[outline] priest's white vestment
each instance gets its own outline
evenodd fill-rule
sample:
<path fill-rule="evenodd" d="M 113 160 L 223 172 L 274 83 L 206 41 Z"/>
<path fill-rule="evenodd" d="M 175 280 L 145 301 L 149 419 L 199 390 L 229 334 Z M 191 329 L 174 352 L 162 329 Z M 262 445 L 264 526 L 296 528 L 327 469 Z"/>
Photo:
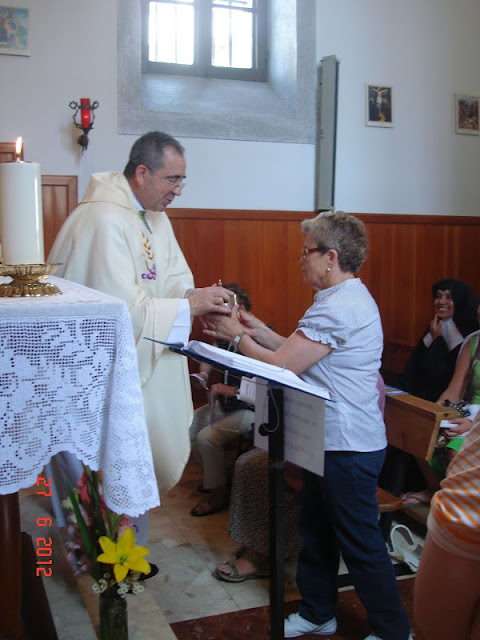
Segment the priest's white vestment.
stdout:
<path fill-rule="evenodd" d="M 61 263 L 56 275 L 123 299 L 127 303 L 131 316 L 136 343 L 145 410 L 159 490 L 164 491 L 174 486 L 180 478 L 190 453 L 189 427 L 192 421 L 193 411 L 187 359 L 143 337 L 167 340 L 176 317 L 180 302 L 187 290 L 194 288 L 193 276 L 175 237 L 170 221 L 164 212 L 147 212 L 142 216 L 126 178 L 121 173 L 108 172 L 93 174 L 81 203 L 67 219 L 59 232 L 49 256 L 49 262 Z"/>

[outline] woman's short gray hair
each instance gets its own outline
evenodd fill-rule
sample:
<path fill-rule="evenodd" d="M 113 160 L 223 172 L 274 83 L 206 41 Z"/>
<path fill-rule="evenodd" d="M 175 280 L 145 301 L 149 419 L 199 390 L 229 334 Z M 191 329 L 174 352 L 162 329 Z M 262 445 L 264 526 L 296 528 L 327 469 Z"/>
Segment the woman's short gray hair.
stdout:
<path fill-rule="evenodd" d="M 303 235 L 310 234 L 317 247 L 325 250 L 332 249 L 337 251 L 340 267 L 344 272 L 357 273 L 367 258 L 369 247 L 367 232 L 364 223 L 359 219 L 348 213 L 341 211 L 323 211 L 314 218 L 303 220 L 301 227 Z"/>

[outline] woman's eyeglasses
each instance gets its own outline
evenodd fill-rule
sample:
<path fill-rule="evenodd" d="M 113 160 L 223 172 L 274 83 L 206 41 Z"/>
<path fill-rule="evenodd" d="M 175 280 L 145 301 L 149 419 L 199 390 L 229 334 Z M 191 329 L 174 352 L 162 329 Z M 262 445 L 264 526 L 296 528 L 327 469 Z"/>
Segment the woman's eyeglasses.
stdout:
<path fill-rule="evenodd" d="M 310 253 L 317 252 L 325 253 L 326 249 L 318 247 L 308 248 L 303 247 L 300 251 L 301 251 L 301 259 L 307 259 Z"/>

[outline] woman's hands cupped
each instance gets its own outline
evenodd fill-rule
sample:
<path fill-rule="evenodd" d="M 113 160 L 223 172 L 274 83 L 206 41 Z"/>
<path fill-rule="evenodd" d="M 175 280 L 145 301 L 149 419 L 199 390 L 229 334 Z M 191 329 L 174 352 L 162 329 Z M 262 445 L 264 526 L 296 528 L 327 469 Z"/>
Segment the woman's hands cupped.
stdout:
<path fill-rule="evenodd" d="M 228 316 L 224 315 L 209 314 L 206 318 L 206 322 L 207 328 L 203 328 L 205 334 L 220 340 L 231 341 L 240 333 L 245 329 L 238 316 L 238 305 L 234 305 L 231 310 L 231 315 Z"/>

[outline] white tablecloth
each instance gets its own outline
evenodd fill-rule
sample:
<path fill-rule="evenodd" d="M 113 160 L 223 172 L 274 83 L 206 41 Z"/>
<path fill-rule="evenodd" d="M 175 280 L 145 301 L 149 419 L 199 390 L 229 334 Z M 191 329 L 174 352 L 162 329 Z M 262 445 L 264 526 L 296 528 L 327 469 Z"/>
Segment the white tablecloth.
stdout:
<path fill-rule="evenodd" d="M 103 469 L 105 503 L 116 512 L 135 516 L 160 504 L 145 418 L 132 327 L 127 307 L 124 301 L 56 277 L 49 277 L 63 293 L 57 296 L 34 298 L 0 298 L 0 494 L 9 494 L 35 484 L 37 475 L 53 455 L 61 451 L 70 451 L 94 470 Z"/>

